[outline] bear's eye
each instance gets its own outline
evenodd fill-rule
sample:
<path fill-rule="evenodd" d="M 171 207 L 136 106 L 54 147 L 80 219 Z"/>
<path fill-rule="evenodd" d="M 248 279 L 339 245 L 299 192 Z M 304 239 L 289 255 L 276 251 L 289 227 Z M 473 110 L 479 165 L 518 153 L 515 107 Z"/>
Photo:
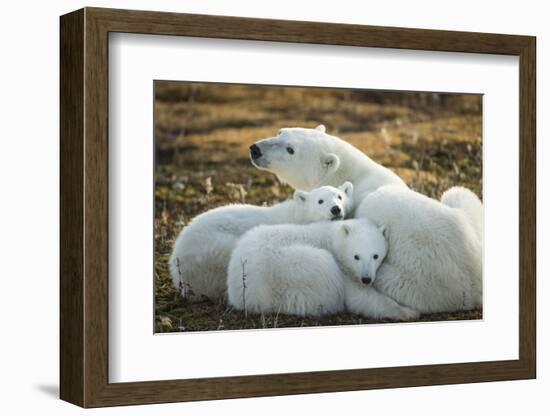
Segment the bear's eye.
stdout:
<path fill-rule="evenodd" d="M 355 257 L 354 255 L 355 260 L 360 260 L 360 256 L 356 254 Z"/>
<path fill-rule="evenodd" d="M 288 153 L 292 155 L 293 153 L 294 155 L 294 149 L 291 147 L 287 147 L 286 149 Z"/>
<path fill-rule="evenodd" d="M 374 260 L 378 259 L 379 255 L 378 257 L 378 254 L 374 254 L 373 257 L 373 259 L 376 259 Z"/>
<path fill-rule="evenodd" d="M 340 195 L 338 195 L 338 199 L 341 200 L 342 200 L 342 196 Z"/>
<path fill-rule="evenodd" d="M 323 204 L 324 200 L 320 199 L 318 202 L 319 204 Z"/>

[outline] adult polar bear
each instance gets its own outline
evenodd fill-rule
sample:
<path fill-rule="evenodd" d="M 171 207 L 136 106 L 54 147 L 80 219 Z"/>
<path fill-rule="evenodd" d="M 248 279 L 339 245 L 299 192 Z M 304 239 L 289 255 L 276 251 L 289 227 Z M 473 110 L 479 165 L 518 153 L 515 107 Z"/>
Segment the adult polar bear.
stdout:
<path fill-rule="evenodd" d="M 386 228 L 386 236 L 390 248 L 384 265 L 380 267 L 374 287 L 404 305 L 410 306 L 424 313 L 437 312 L 447 312 L 472 309 L 482 305 L 482 245 L 480 236 L 482 232 L 480 223 L 482 206 L 476 195 L 466 189 L 452 188 L 447 195 L 443 195 L 442 200 L 455 204 L 453 208 L 421 194 L 402 187 L 384 186 L 365 197 L 356 210 L 356 217 L 367 218 L 377 224 L 384 224 Z"/>
<path fill-rule="evenodd" d="M 366 218 L 381 226 L 385 226 L 390 233 L 388 260 L 380 268 L 376 286 L 384 293 L 392 297 L 400 303 L 423 312 L 441 312 L 472 308 L 481 305 L 481 231 L 476 232 L 475 222 L 481 224 L 481 202 L 477 210 L 479 221 L 473 221 L 464 208 L 472 206 L 470 195 L 457 191 L 452 191 L 452 197 L 446 198 L 455 205 L 448 206 L 409 190 L 401 179 L 388 169 L 378 164 L 353 146 L 334 136 L 327 135 L 322 125 L 314 129 L 294 128 L 281 129 L 277 136 L 258 141 L 250 147 L 251 160 L 256 167 L 274 173 L 283 181 L 298 189 L 308 190 L 321 185 L 351 181 L 354 186 L 354 210 L 379 188 L 388 186 L 385 192 L 375 195 L 375 199 L 364 205 L 357 216 Z M 395 253 L 400 253 L 401 259 L 397 263 Z M 437 217 L 437 221 L 431 222 L 433 214 Z M 387 215 L 382 217 L 381 211 L 386 211 Z M 461 257 L 454 257 L 458 252 Z"/>
<path fill-rule="evenodd" d="M 261 140 L 250 147 L 251 162 L 260 169 L 269 171 L 277 175 L 281 181 L 286 182 L 294 188 L 308 191 L 323 185 L 337 186 L 349 180 L 354 186 L 354 209 L 367 194 L 375 190 L 381 186 L 394 184 L 406 187 L 402 179 L 390 170 L 375 162 L 362 152 L 350 144 L 334 136 L 325 134 L 325 126 L 321 125 L 314 129 L 298 128 L 285 128 L 280 130 L 277 136 Z"/>

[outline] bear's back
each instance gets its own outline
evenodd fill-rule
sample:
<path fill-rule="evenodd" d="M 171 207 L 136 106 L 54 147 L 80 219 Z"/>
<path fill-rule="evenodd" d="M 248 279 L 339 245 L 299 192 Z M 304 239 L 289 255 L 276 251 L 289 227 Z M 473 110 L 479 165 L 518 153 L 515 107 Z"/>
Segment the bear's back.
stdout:
<path fill-rule="evenodd" d="M 381 188 L 367 197 L 358 209 L 358 215 L 369 219 L 379 225 L 385 225 L 389 246 L 388 260 L 393 263 L 403 265 L 406 270 L 412 272 L 429 269 L 438 275 L 441 271 L 436 268 L 425 267 L 427 265 L 442 265 L 450 267 L 461 264 L 460 259 L 472 258 L 477 250 L 481 251 L 474 229 L 464 213 L 446 206 L 440 202 L 414 191 L 398 186 L 390 186 Z"/>

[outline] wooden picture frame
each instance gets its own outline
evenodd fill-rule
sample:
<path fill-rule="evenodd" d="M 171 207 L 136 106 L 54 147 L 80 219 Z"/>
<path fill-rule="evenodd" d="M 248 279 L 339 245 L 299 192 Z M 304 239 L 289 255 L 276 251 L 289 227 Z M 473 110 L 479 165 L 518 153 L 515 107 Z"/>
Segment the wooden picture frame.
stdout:
<path fill-rule="evenodd" d="M 312 393 L 536 378 L 536 274 L 536 226 L 535 61 L 536 45 L 534 37 L 522 36 L 335 24 L 91 8 L 84 8 L 61 17 L 61 93 L 61 150 L 60 343 L 60 395 L 63 400 L 85 407 L 91 407 Z M 520 78 L 520 135 L 519 152 L 520 156 L 519 345 L 519 360 L 514 360 L 281 374 L 126 383 L 109 383 L 108 372 L 108 67 L 108 36 L 112 32 L 287 42 L 510 55 L 519 56 Z"/>

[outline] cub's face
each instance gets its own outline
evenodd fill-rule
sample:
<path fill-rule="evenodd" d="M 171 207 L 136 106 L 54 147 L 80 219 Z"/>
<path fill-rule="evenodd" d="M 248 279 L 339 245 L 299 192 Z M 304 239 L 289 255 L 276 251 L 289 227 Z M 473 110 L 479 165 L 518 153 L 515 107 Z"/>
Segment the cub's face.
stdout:
<path fill-rule="evenodd" d="M 275 173 L 280 180 L 290 185 L 294 188 L 309 191 L 326 181 L 325 179 L 333 173 L 339 167 L 339 157 L 326 150 L 326 141 L 330 136 L 325 135 L 325 127 L 321 125 L 314 129 L 298 128 L 285 128 L 280 130 L 277 135 L 257 142 L 250 147 L 250 157 L 253 165 L 260 169 Z"/>
<path fill-rule="evenodd" d="M 303 211 L 303 216 L 308 222 L 312 222 L 330 220 L 343 220 L 353 205 L 353 186 L 351 182 L 347 182 L 337 188 L 330 186 L 325 186 L 315 189 L 310 192 L 300 191 L 295 191 L 294 195 L 294 199 L 298 205 Z"/>
<path fill-rule="evenodd" d="M 363 284 L 368 285 L 374 283 L 377 271 L 387 254 L 388 248 L 387 242 L 384 235 L 385 227 L 379 227 L 365 220 L 349 220 L 342 223 L 340 231 L 341 247 L 341 251 L 339 255 L 340 261 L 344 264 L 348 274 L 354 279 Z"/>

